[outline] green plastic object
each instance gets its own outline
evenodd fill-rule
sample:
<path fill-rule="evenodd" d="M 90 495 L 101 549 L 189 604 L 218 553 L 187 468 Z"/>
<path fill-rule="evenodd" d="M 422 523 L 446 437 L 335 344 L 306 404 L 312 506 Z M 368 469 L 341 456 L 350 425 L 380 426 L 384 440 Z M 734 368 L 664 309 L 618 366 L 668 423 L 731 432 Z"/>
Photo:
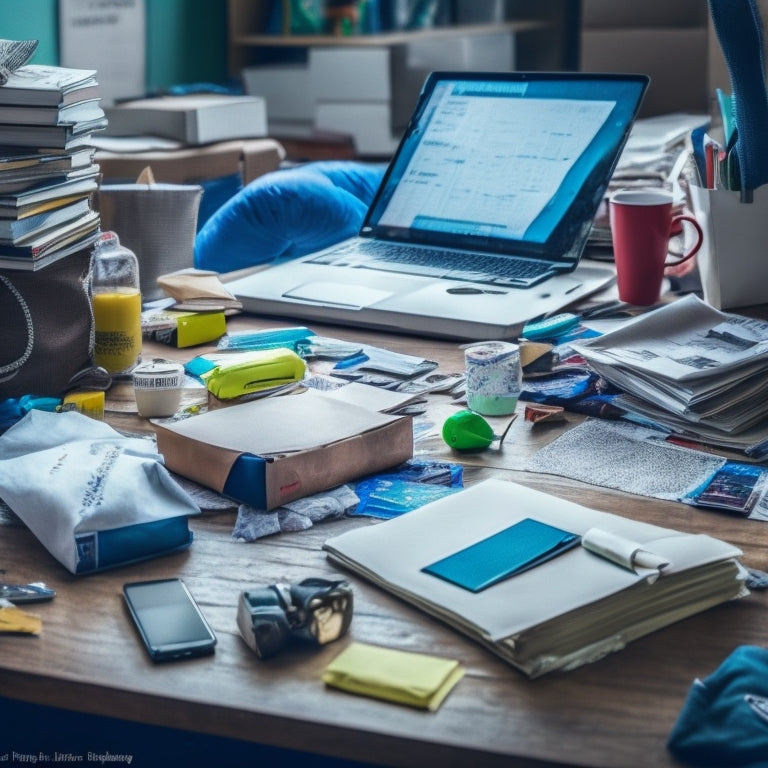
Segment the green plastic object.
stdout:
<path fill-rule="evenodd" d="M 485 450 L 497 439 L 491 426 L 483 417 L 469 410 L 464 410 L 456 413 L 447 418 L 443 425 L 442 434 L 444 441 L 452 448 L 459 450 Z"/>

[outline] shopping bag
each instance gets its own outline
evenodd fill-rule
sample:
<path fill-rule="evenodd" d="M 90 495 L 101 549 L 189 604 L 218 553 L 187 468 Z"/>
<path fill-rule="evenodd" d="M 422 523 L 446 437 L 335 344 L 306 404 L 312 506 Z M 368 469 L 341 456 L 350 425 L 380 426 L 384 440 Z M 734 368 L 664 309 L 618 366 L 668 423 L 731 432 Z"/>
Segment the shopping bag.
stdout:
<path fill-rule="evenodd" d="M 74 379 L 92 366 L 94 323 L 90 295 L 92 251 L 86 248 L 35 271 L 0 269 L 0 399 L 30 395 L 59 397 L 73 386 Z"/>

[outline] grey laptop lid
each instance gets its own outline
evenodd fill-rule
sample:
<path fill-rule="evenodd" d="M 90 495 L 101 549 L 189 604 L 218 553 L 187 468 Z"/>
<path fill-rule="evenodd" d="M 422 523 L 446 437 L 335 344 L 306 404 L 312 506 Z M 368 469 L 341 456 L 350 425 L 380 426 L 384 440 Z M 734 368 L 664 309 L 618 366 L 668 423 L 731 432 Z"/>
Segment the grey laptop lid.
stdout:
<path fill-rule="evenodd" d="M 412 117 L 365 218 L 359 237 L 324 252 L 274 266 L 228 285 L 248 311 L 458 338 L 506 338 L 518 335 L 525 321 L 554 311 L 607 284 L 613 275 L 608 268 L 577 269 L 596 211 L 631 128 L 649 80 L 646 76 L 573 73 L 471 73 L 437 72 L 428 76 Z M 481 274 L 481 269 L 459 269 L 451 263 L 458 256 L 489 255 L 508 264 L 526 262 L 537 268 L 533 278 Z M 365 261 L 361 253 L 372 242 L 417 252 L 419 269 Z"/>

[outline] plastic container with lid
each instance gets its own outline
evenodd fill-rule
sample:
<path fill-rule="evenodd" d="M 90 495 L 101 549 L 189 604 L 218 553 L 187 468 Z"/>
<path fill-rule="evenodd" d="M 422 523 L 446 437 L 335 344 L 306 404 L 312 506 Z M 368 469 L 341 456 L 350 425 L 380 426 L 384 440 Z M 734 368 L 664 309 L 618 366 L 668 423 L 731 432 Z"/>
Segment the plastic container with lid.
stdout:
<path fill-rule="evenodd" d="M 107 231 L 102 234 L 95 245 L 92 282 L 92 295 L 95 325 L 95 344 L 94 357 L 95 363 L 114 375 L 130 373 L 140 360 L 142 343 L 141 320 L 141 298 L 138 261 L 134 253 L 122 245 L 116 232 Z"/>

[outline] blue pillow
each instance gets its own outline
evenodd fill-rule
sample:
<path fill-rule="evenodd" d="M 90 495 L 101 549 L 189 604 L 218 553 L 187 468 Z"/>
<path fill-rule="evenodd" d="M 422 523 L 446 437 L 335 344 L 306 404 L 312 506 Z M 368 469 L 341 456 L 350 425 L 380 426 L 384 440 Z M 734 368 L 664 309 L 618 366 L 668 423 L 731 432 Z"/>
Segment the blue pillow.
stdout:
<path fill-rule="evenodd" d="M 250 183 L 231 198 L 208 219 L 196 236 L 194 262 L 196 268 L 225 272 L 267 263 L 279 258 L 297 257 L 331 245 L 358 233 L 386 166 L 352 161 L 318 161 L 265 174 Z"/>

